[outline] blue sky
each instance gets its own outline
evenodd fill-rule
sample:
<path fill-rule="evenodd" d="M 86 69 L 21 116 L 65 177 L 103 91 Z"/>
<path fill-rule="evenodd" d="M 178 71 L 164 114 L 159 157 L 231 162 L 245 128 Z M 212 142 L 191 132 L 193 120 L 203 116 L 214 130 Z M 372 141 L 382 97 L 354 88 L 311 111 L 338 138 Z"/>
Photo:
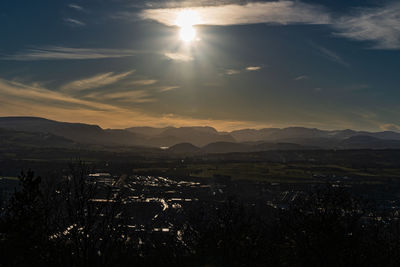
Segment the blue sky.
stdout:
<path fill-rule="evenodd" d="M 396 1 L 213 1 L 137 1 L 129 0 L 53 1 L 4 0 L 0 4 L 0 116 L 38 116 L 65 121 L 76 121 L 98 124 L 103 127 L 122 128 L 138 125 L 162 126 L 209 125 L 224 130 L 247 128 L 302 126 L 326 129 L 400 130 L 400 74 L 400 2 Z M 187 43 L 180 40 L 177 18 L 182 10 L 191 10 L 200 20 L 193 26 L 197 33 L 194 41 Z"/>

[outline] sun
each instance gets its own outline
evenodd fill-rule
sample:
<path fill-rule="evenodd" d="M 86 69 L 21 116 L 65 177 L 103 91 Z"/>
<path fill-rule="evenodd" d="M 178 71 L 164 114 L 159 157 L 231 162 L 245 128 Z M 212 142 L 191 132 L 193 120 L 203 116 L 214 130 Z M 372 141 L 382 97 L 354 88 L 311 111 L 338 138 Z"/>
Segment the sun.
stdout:
<path fill-rule="evenodd" d="M 181 40 L 188 43 L 194 40 L 196 36 L 196 31 L 192 26 L 190 27 L 182 27 L 180 30 L 179 35 Z"/>
<path fill-rule="evenodd" d="M 192 10 L 183 10 L 178 13 L 178 15 L 177 19 L 175 23 L 180 29 L 179 35 L 180 39 L 186 43 L 189 43 L 196 39 L 196 31 L 194 27 L 194 25 L 198 24 L 200 23 L 200 19 L 198 13 Z"/>

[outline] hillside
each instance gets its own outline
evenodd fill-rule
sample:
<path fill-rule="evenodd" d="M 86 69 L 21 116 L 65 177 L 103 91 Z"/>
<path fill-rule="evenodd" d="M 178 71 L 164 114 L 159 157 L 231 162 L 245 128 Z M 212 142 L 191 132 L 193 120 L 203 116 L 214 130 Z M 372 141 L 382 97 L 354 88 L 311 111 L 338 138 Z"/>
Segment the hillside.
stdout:
<path fill-rule="evenodd" d="M 11 147 L 15 148 L 20 147 L 31 148 L 42 147 L 65 148 L 73 148 L 77 147 L 77 144 L 71 140 L 58 136 L 52 134 L 46 133 L 25 132 L 5 129 L 0 128 L 0 147 Z"/>
<path fill-rule="evenodd" d="M 166 127 L 162 128 L 148 127 L 134 127 L 123 129 L 103 129 L 97 125 L 62 122 L 35 117 L 0 117 L 0 128 L 15 131 L 29 133 L 39 133 L 43 135 L 62 137 L 66 140 L 80 144 L 107 146 L 134 147 L 173 147 L 169 151 L 189 150 L 191 154 L 195 151 L 204 153 L 249 152 L 271 150 L 293 150 L 316 149 L 372 149 L 399 148 L 400 134 L 392 131 L 376 132 L 355 131 L 350 129 L 329 131 L 312 128 L 296 127 L 280 128 L 250 129 L 237 130 L 230 132 L 219 132 L 214 128 L 206 126 L 182 127 Z M 174 146 L 181 143 L 191 144 L 193 148 L 186 145 Z M 37 139 L 38 143 L 43 144 L 43 140 Z M 49 140 L 48 145 L 55 144 Z"/>
<path fill-rule="evenodd" d="M 339 130 L 329 131 L 312 128 L 294 127 L 282 128 L 284 129 L 272 128 L 267 128 L 258 130 L 254 129 L 247 129 L 232 131 L 231 134 L 238 142 L 265 141 L 272 142 L 291 142 L 303 144 L 309 144 L 310 142 L 314 142 L 318 140 L 322 144 L 329 146 L 336 145 L 337 141 L 344 140 L 351 137 L 358 136 L 367 136 L 389 140 L 400 140 L 400 133 L 391 131 L 377 132 L 356 131 L 348 129 L 346 130 Z"/>
<path fill-rule="evenodd" d="M 157 146 L 164 146 L 168 147 L 180 143 L 190 143 L 196 146 L 203 146 L 215 142 L 237 142 L 230 134 L 223 133 L 219 133 L 215 128 L 204 126 L 206 127 L 193 126 L 195 127 L 178 127 L 180 128 L 172 127 L 159 128 L 145 127 L 137 127 L 127 128 L 126 130 L 137 134 L 141 134 L 147 137 L 146 145 Z"/>
<path fill-rule="evenodd" d="M 171 153 L 182 154 L 192 154 L 197 152 L 201 149 L 200 148 L 195 146 L 190 143 L 179 143 L 181 144 L 177 144 L 167 149 L 167 152 Z"/>

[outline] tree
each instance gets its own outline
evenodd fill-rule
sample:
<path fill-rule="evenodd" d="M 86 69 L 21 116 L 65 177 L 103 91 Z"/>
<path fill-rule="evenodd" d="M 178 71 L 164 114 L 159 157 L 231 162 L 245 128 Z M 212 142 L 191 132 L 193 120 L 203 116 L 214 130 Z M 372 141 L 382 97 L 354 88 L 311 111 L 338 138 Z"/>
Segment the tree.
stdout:
<path fill-rule="evenodd" d="M 0 249 L 3 253 L 2 260 L 5 265 L 10 266 L 30 266 L 41 263 L 46 256 L 47 250 L 47 232 L 48 228 L 46 222 L 42 195 L 40 188 L 41 178 L 35 176 L 31 170 L 26 173 L 22 173 L 19 177 L 21 185 L 21 190 L 16 192 L 11 199 L 8 207 L 4 216 L 1 220 L 0 230 L 2 235 Z M 22 252 L 25 257 L 20 257 Z"/>

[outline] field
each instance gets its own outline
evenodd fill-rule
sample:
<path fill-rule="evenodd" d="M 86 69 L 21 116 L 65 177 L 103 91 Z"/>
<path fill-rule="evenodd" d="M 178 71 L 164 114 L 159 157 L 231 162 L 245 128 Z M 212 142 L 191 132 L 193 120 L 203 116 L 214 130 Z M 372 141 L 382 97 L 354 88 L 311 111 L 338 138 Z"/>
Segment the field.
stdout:
<path fill-rule="evenodd" d="M 240 162 L 214 162 L 216 163 L 181 164 L 170 167 L 136 168 L 132 170 L 137 173 L 146 174 L 185 175 L 192 177 L 208 179 L 218 177 L 229 177 L 233 180 L 248 180 L 261 182 L 282 183 L 322 183 L 328 180 L 340 180 L 352 182 L 382 183 L 394 179 L 400 179 L 400 168 L 382 168 L 378 167 L 364 168 L 353 168 L 339 165 L 325 164 L 318 165 L 307 163 L 296 163 L 292 164 L 288 163 L 258 162 L 256 163 Z"/>
<path fill-rule="evenodd" d="M 339 181 L 346 184 L 363 183 L 374 184 L 400 181 L 400 150 L 350 150 L 336 151 L 330 150 L 308 151 L 272 151 L 256 153 L 242 153 L 195 155 L 178 155 L 163 153 L 146 153 L 135 151 L 104 151 L 87 150 L 73 151 L 66 149 L 53 150 L 49 149 L 42 149 L 28 150 L 15 147 L 12 152 L 15 156 L 10 158 L 8 154 L 0 154 L 0 176 L 18 176 L 21 171 L 31 169 L 42 175 L 67 168 L 68 164 L 77 160 L 81 160 L 90 165 L 92 169 L 112 173 L 116 175 L 133 174 L 182 178 L 221 179 L 236 181 L 241 180 L 272 183 L 324 183 L 328 181 L 333 182 Z"/>

